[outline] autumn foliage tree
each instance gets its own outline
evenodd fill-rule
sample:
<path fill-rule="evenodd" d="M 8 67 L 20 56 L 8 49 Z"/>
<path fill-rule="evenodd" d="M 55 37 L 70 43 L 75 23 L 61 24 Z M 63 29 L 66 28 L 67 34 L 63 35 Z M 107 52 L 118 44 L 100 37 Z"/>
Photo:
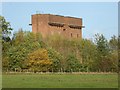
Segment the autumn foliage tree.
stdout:
<path fill-rule="evenodd" d="M 49 59 L 47 50 L 45 49 L 40 48 L 40 49 L 37 50 L 33 52 L 28 54 L 28 57 L 26 61 L 27 63 L 28 69 L 31 71 L 38 72 L 42 72 L 40 71 L 44 72 L 52 70 L 51 69 L 52 61 Z"/>

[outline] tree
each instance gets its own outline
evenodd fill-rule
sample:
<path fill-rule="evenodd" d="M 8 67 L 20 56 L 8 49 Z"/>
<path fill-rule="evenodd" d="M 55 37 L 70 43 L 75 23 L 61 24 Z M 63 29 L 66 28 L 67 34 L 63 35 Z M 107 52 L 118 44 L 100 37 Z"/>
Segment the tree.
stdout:
<path fill-rule="evenodd" d="M 25 59 L 26 60 L 28 53 L 32 53 L 31 52 L 36 50 L 42 47 L 44 47 L 43 41 L 42 43 L 40 36 L 39 38 L 37 37 L 36 39 L 36 35 L 30 32 L 23 32 L 21 29 L 19 32 L 15 34 L 14 39 L 10 42 L 6 42 L 4 43 L 3 54 L 3 63 L 7 62 L 6 61 L 7 59 L 9 63 L 8 64 L 8 70 L 16 71 L 15 70 L 16 68 L 23 69 L 26 67 L 24 63 Z M 7 65 L 3 64 L 5 68 L 5 66 Z"/>
<path fill-rule="evenodd" d="M 60 53 L 53 49 L 49 47 L 47 48 L 48 52 L 48 55 L 50 59 L 51 61 L 52 59 L 52 71 L 55 72 L 61 71 L 61 68 L 64 69 L 64 64 L 62 64 L 63 58 L 63 57 Z"/>
<path fill-rule="evenodd" d="M 51 69 L 52 61 L 49 59 L 47 50 L 45 49 L 41 49 L 43 48 L 39 49 L 35 51 L 28 54 L 28 59 L 27 57 L 26 63 L 28 67 L 28 69 L 33 71 L 36 72 L 42 72 L 40 71 L 44 72 L 52 70 Z"/>
<path fill-rule="evenodd" d="M 2 34 L 2 39 L 6 41 L 9 41 L 10 40 L 9 35 L 10 34 L 12 29 L 10 23 L 6 21 L 6 19 L 2 16 L 0 16 L 0 30 Z"/>
<path fill-rule="evenodd" d="M 68 72 L 78 72 L 80 69 L 80 63 L 74 54 L 69 54 L 67 58 L 67 63 L 66 61 L 67 65 L 66 70 Z"/>
<path fill-rule="evenodd" d="M 109 41 L 109 45 L 111 50 L 118 50 L 118 39 L 114 34 Z"/>
<path fill-rule="evenodd" d="M 111 52 L 110 58 L 111 62 L 111 67 L 112 71 L 117 71 L 118 69 L 118 51 L 119 51 L 118 46 L 119 44 L 118 43 L 118 39 L 114 34 L 109 41 L 110 52 Z"/>
<path fill-rule="evenodd" d="M 82 67 L 82 71 L 94 71 L 95 66 L 94 68 L 93 65 L 93 63 L 95 59 L 96 47 L 94 43 L 90 40 L 87 39 L 83 39 L 79 41 L 78 44 L 78 49 L 81 57 L 80 61 L 82 65 L 81 69 Z"/>
<path fill-rule="evenodd" d="M 96 69 L 100 71 L 108 71 L 109 67 L 109 64 L 110 60 L 109 59 L 110 51 L 109 47 L 108 42 L 104 36 L 102 35 L 104 34 L 95 34 L 95 40 L 97 53 L 96 54 L 96 61 L 94 62 L 96 65 Z"/>

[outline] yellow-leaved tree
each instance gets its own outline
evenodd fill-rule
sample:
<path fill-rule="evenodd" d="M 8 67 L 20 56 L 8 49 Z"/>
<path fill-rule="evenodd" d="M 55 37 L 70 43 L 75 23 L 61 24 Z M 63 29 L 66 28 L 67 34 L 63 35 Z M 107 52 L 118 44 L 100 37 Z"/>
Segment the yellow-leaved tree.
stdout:
<path fill-rule="evenodd" d="M 33 52 L 28 54 L 28 57 L 26 61 L 28 68 L 30 71 L 39 72 L 44 72 L 51 71 L 51 68 L 52 62 L 49 58 L 48 55 L 48 51 L 45 49 L 40 48 L 40 49 L 37 50 Z"/>

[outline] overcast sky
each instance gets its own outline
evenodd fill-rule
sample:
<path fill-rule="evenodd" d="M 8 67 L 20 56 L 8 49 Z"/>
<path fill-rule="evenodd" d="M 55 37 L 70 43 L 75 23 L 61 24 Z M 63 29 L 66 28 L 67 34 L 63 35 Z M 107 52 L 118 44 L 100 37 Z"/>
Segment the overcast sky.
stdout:
<path fill-rule="evenodd" d="M 80 18 L 79 17 L 83 19 L 83 24 L 85 27 L 83 30 L 83 38 L 89 38 L 87 39 L 93 38 L 94 34 L 99 33 L 104 34 L 104 36 L 108 39 L 112 38 L 110 37 L 114 35 L 118 36 L 118 3 L 116 2 L 83 2 L 62 2 L 18 2 L 5 2 L 3 3 L 2 4 L 2 15 L 10 22 L 14 32 L 18 31 L 19 29 L 20 28 L 21 28 L 26 31 L 32 31 L 32 27 L 28 25 L 31 23 L 31 15 L 36 13 L 37 12 L 47 14 L 54 14 L 66 16 L 76 17 Z"/>

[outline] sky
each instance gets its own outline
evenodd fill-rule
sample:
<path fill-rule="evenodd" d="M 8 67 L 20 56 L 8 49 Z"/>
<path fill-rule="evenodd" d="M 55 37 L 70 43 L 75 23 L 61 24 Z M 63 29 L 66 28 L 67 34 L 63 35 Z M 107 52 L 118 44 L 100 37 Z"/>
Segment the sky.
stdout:
<path fill-rule="evenodd" d="M 38 12 L 44 14 L 53 14 L 67 16 L 82 18 L 83 22 L 83 26 L 85 26 L 86 27 L 82 29 L 82 32 L 83 38 L 91 39 L 95 37 L 93 36 L 97 33 L 103 34 L 107 39 L 109 39 L 114 35 L 118 36 L 118 3 L 116 2 L 3 2 L 2 5 L 2 13 L 1 13 L 6 19 L 6 20 L 10 22 L 12 29 L 13 27 L 13 32 L 17 32 L 21 27 L 24 31 L 32 31 L 32 27 L 28 25 L 31 23 L 31 15 L 36 14 L 36 12 Z"/>

